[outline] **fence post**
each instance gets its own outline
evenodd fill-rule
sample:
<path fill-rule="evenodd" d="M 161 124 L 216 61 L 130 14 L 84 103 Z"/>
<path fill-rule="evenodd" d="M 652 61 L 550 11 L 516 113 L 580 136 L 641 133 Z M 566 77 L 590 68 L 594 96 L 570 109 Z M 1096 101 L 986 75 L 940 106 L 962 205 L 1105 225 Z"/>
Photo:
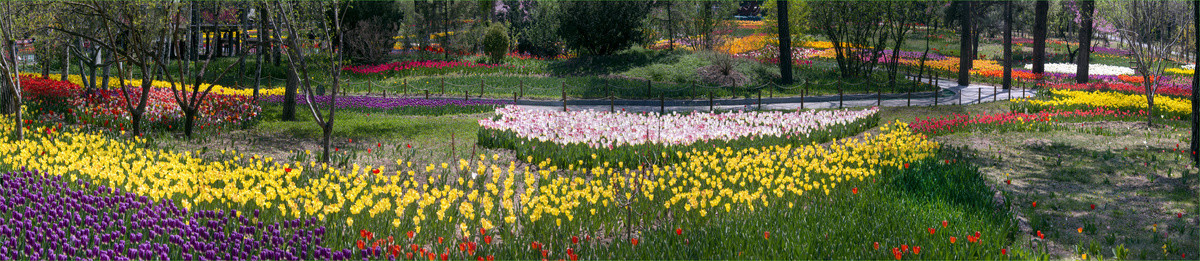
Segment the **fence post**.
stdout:
<path fill-rule="evenodd" d="M 808 90 L 809 83 L 806 80 L 802 87 L 801 91 L 800 102 L 800 109 L 804 111 L 804 105 L 806 93 Z"/>
<path fill-rule="evenodd" d="M 982 94 L 981 90 L 977 92 L 977 103 L 975 104 L 979 104 L 982 103 Z"/>
<path fill-rule="evenodd" d="M 709 93 L 710 108 L 710 112 L 713 111 L 714 103 L 713 105 L 714 101 L 713 102 L 714 96 L 713 91 L 710 90 Z"/>
<path fill-rule="evenodd" d="M 428 99 L 430 98 L 430 92 L 429 90 L 425 90 L 425 98 Z"/>
<path fill-rule="evenodd" d="M 465 90 L 464 91 L 464 101 L 470 100 L 469 99 L 469 92 Z"/>
<path fill-rule="evenodd" d="M 769 91 L 769 98 L 773 98 L 773 96 L 774 88 L 770 88 L 768 89 Z"/>
<path fill-rule="evenodd" d="M 524 93 L 523 83 L 523 79 L 519 80 L 519 86 L 520 96 L 523 97 Z"/>
<path fill-rule="evenodd" d="M 373 86 L 371 78 L 368 78 L 368 94 L 371 94 L 373 91 Z"/>
<path fill-rule="evenodd" d="M 757 98 L 758 106 L 758 110 L 762 110 L 762 104 L 761 93 L 761 89 L 759 89 L 758 92 Z"/>
<path fill-rule="evenodd" d="M 940 95 L 941 90 L 940 87 L 935 85 L 935 90 L 934 94 L 935 102 L 933 106 L 935 107 L 938 106 Z"/>
<path fill-rule="evenodd" d="M 877 106 L 881 106 L 882 96 L 881 98 L 883 86 L 878 86 L 877 89 Z"/>
<path fill-rule="evenodd" d="M 647 79 L 647 89 L 646 96 L 647 98 L 652 97 L 652 85 L 651 80 Z"/>
<path fill-rule="evenodd" d="M 387 91 L 386 89 L 382 89 L 382 96 L 386 98 L 387 96 Z"/>
<path fill-rule="evenodd" d="M 610 94 L 608 98 L 610 98 L 610 112 L 615 112 L 615 96 L 613 96 Z"/>
<path fill-rule="evenodd" d="M 517 102 L 518 97 L 518 93 L 516 92 L 514 92 L 513 97 L 513 104 L 515 105 Z"/>
<path fill-rule="evenodd" d="M 998 97 L 998 90 L 996 86 L 994 84 L 993 87 L 993 102 L 997 101 Z"/>
<path fill-rule="evenodd" d="M 844 94 L 843 89 L 841 85 L 838 86 L 839 98 L 839 109 L 843 108 L 844 96 Z"/>
<path fill-rule="evenodd" d="M 567 106 L 567 96 L 565 88 L 565 80 L 563 84 L 564 86 L 564 87 L 562 91 L 562 98 L 563 112 L 568 111 Z"/>
<path fill-rule="evenodd" d="M 665 94 L 660 94 L 660 114 L 664 114 L 665 112 Z"/>

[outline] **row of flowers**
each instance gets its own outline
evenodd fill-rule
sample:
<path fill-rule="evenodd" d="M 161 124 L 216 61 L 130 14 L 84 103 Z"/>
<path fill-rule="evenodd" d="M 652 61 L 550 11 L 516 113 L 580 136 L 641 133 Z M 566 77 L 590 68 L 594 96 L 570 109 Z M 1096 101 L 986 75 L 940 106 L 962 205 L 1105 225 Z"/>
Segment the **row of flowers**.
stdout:
<path fill-rule="evenodd" d="M 259 211 L 247 213 L 230 210 L 196 210 L 177 206 L 173 201 L 150 198 L 101 183 L 65 179 L 61 176 L 23 168 L 19 171 L 0 173 L 0 218 L 3 222 L 0 229 L 0 260 L 74 260 L 87 259 L 110 260 L 167 260 L 171 259 L 194 260 L 333 259 L 350 259 L 353 253 L 349 248 L 325 248 L 322 243 L 327 228 L 311 218 L 264 222 Z"/>
<path fill-rule="evenodd" d="M 1144 111 L 1140 112 L 1132 112 L 1112 110 L 1100 107 L 1089 109 L 1079 109 L 1067 111 L 1054 109 L 1033 113 L 1016 112 L 1016 111 L 991 114 L 966 114 L 954 113 L 949 115 L 937 117 L 915 118 L 909 126 L 916 132 L 931 135 L 941 135 L 964 131 L 978 132 L 983 131 L 1009 131 L 1018 130 L 1023 131 L 1046 130 L 1054 128 L 1051 123 L 1066 119 L 1076 120 L 1081 119 L 1104 119 L 1125 118 L 1145 115 Z"/>
<path fill-rule="evenodd" d="M 682 223 L 699 224 L 716 218 L 735 219 L 772 205 L 783 207 L 807 194 L 825 195 L 847 190 L 847 183 L 873 179 L 884 169 L 894 169 L 933 156 L 939 145 L 911 132 L 903 122 L 882 127 L 878 134 L 844 140 L 832 145 L 771 146 L 749 149 L 717 149 L 682 153 L 687 160 L 648 167 L 617 164 L 575 170 L 595 174 L 589 181 L 573 175 L 562 175 L 557 168 L 543 163 L 518 169 L 516 161 L 497 164 L 480 154 L 480 160 L 461 159 L 455 164 L 416 166 L 398 160 L 396 172 L 369 166 L 343 170 L 278 163 L 272 159 L 231 153 L 222 161 L 201 160 L 188 154 L 145 149 L 138 137 L 130 141 L 111 140 L 99 134 L 53 132 L 21 140 L 5 139 L 0 145 L 0 166 L 26 166 L 60 176 L 62 182 L 98 184 L 86 188 L 110 190 L 77 198 L 107 203 L 101 207 L 71 208 L 100 218 L 96 230 L 79 223 L 64 222 L 63 231 L 76 231 L 74 236 L 102 234 L 129 236 L 113 243 L 113 249 L 126 251 L 109 256 L 151 259 L 177 248 L 213 259 L 268 258 L 345 258 L 348 253 L 342 248 L 357 247 L 360 251 L 397 250 L 376 248 L 382 240 L 358 229 L 365 227 L 407 232 L 408 240 L 443 242 L 437 235 L 455 235 L 446 241 L 460 242 L 460 249 L 474 249 L 473 242 L 529 242 L 547 230 L 561 231 L 562 227 L 600 228 L 626 215 L 625 208 L 608 207 L 620 204 L 645 214 L 671 210 Z M 120 191 L 119 197 L 136 198 L 141 205 L 98 200 Z M 73 218 L 52 210 L 39 212 L 38 220 L 58 220 Z M 142 220 L 112 227 L 115 217 L 130 218 L 129 212 L 146 216 Z M 287 229 L 283 233 L 258 224 L 276 220 Z M 193 226 L 202 226 L 204 239 L 191 239 Z M 186 214 L 193 218 L 172 221 L 169 228 L 159 222 Z M 513 233 L 517 226 L 535 230 L 531 233 Z M 412 246 L 412 252 L 427 253 L 427 246 Z M 280 248 L 295 251 L 289 254 L 264 251 Z M 326 229 L 312 224 L 323 222 L 336 224 Z M 54 250 L 54 259 L 72 258 Z M 178 239 L 166 234 L 179 226 Z M 444 261 L 448 252 L 433 248 Z M 312 247 L 299 252 L 305 242 L 314 242 Z M 3 120 L 6 131 L 12 128 L 11 120 Z M 242 257 L 245 248 L 259 251 Z M 158 214 L 160 210 L 172 211 L 172 215 Z"/>
<path fill-rule="evenodd" d="M 573 111 L 539 110 L 509 106 L 496 109 L 497 118 L 480 120 L 480 128 L 503 131 L 512 131 L 521 138 L 565 144 L 584 144 L 593 148 L 611 148 L 615 146 L 651 144 L 674 145 L 687 145 L 698 141 L 717 140 L 734 140 L 745 137 L 803 135 L 830 125 L 851 123 L 875 115 L 877 109 L 793 112 L 740 112 L 716 113 L 696 112 L 685 114 L 672 113 L 668 114 L 613 112 L 591 110 Z"/>
<path fill-rule="evenodd" d="M 495 100 L 432 99 L 428 99 L 393 97 L 365 96 L 338 96 L 335 103 L 336 107 L 340 109 L 350 109 L 370 111 L 380 111 L 397 114 L 416 115 L 442 115 L 453 114 L 476 113 L 492 111 L 496 106 L 511 104 L 511 101 Z M 314 96 L 313 103 L 323 107 L 329 103 L 331 96 Z M 270 96 L 263 99 L 264 102 L 280 103 L 284 101 L 284 96 Z M 310 104 L 308 99 L 299 95 L 296 99 L 297 104 L 304 105 Z"/>
<path fill-rule="evenodd" d="M 456 69 L 470 69 L 474 68 L 489 69 L 497 69 L 507 67 L 505 65 L 477 63 L 468 61 L 431 61 L 410 61 L 396 62 L 374 65 L 347 66 L 342 70 L 358 74 L 376 74 L 399 71 L 425 69 L 451 70 Z"/>
<path fill-rule="evenodd" d="M 530 157 L 549 160 L 551 164 L 566 168 L 573 166 L 589 167 L 608 162 L 671 162 L 686 160 L 681 153 L 718 147 L 737 149 L 742 148 L 757 148 L 782 144 L 800 145 L 825 142 L 859 133 L 874 126 L 878 120 L 875 109 L 811 112 L 748 112 L 672 114 L 609 112 L 587 110 L 564 112 L 529 110 L 513 107 L 497 108 L 497 117 L 480 121 L 477 142 L 482 147 L 511 149 L 519 157 Z"/>
<path fill-rule="evenodd" d="M 130 121 L 131 114 L 128 109 L 128 104 L 136 105 L 140 100 L 141 93 L 135 88 L 130 89 L 127 97 L 122 89 L 97 89 L 86 93 L 77 82 L 66 82 L 50 79 L 44 79 L 31 75 L 26 75 L 22 87 L 35 95 L 25 97 L 36 105 L 32 108 L 40 120 L 48 120 L 74 122 L 123 130 Z M 200 102 L 196 122 L 199 126 L 217 126 L 241 124 L 258 116 L 262 109 L 248 96 L 222 93 L 238 93 L 242 90 L 230 90 L 214 88 L 213 92 Z M 155 87 L 150 90 L 143 116 L 144 123 L 151 127 L 173 129 L 184 124 L 184 112 L 175 99 L 174 93 L 168 88 Z M 69 79 L 79 80 L 77 76 L 71 75 Z M 156 80 L 155 86 L 164 84 Z"/>
<path fill-rule="evenodd" d="M 1069 109 L 1083 108 L 1087 109 L 1100 107 L 1130 112 L 1146 111 L 1149 105 L 1145 94 L 1130 94 L 1118 92 L 1093 90 L 1073 90 L 1068 88 L 1090 88 L 1088 87 L 1076 87 L 1069 85 L 1058 85 L 1068 87 L 1063 89 L 1055 88 L 1049 88 L 1050 98 L 1017 99 L 1017 103 L 1025 103 L 1037 107 L 1047 107 Z M 1191 100 L 1184 98 L 1180 98 L 1156 94 L 1154 98 L 1155 106 L 1154 110 L 1156 114 L 1175 119 L 1183 119 L 1191 114 Z"/>

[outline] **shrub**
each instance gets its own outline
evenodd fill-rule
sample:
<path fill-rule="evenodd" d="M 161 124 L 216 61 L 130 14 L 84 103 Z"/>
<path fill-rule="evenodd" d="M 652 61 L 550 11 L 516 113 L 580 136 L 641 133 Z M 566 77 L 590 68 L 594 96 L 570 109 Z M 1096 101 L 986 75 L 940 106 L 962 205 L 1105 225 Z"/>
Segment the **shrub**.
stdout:
<path fill-rule="evenodd" d="M 726 87 L 735 87 L 744 85 L 749 82 L 749 78 L 735 69 L 740 62 L 731 56 L 717 53 L 708 54 L 711 65 L 697 69 L 697 73 L 703 82 L 708 83 L 715 84 Z"/>
<path fill-rule="evenodd" d="M 484 51 L 490 58 L 493 63 L 498 63 L 502 62 L 509 49 L 510 38 L 507 33 L 507 29 L 503 25 L 496 23 L 488 28 L 482 40 Z"/>
<path fill-rule="evenodd" d="M 645 36 L 643 32 L 644 19 L 650 10 L 645 3 L 629 1 L 581 1 L 577 2 L 565 3 L 565 7 L 559 18 L 560 24 L 558 35 L 563 38 L 568 48 L 584 53 L 596 55 L 608 55 L 629 48 L 635 43 L 641 42 Z"/>

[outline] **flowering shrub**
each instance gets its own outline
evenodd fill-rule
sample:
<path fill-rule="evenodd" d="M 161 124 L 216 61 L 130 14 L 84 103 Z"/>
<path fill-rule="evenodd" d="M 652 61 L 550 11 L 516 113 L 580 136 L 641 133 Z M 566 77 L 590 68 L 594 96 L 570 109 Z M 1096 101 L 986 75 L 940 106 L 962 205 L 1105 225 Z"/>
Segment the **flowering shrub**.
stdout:
<path fill-rule="evenodd" d="M 1064 119 L 1124 118 L 1134 116 L 1144 116 L 1144 113 L 1134 113 L 1122 111 L 1116 111 L 1103 108 L 1093 108 L 1086 110 L 1079 109 L 1071 111 L 1049 110 L 1035 113 L 1009 112 L 994 114 L 977 114 L 973 115 L 956 113 L 949 115 L 935 118 L 931 117 L 924 119 L 917 118 L 909 125 L 915 132 L 933 135 L 948 134 L 963 131 L 979 132 L 984 131 L 1043 131 L 1055 128 L 1051 123 Z"/>
<path fill-rule="evenodd" d="M 496 109 L 498 115 L 495 119 L 481 120 L 478 142 L 481 146 L 514 149 L 518 155 L 553 159 L 555 164 L 589 166 L 604 161 L 635 162 L 646 157 L 664 161 L 678 160 L 681 155 L 676 152 L 713 146 L 751 147 L 778 144 L 805 144 L 816 141 L 821 142 L 858 132 L 875 124 L 877 109 L 810 112 L 748 112 L 672 114 L 609 112 L 587 110 L 566 112 L 533 110 L 510 106 Z"/>
<path fill-rule="evenodd" d="M 491 64 L 484 64 L 466 61 L 407 61 L 403 62 L 398 62 L 376 65 L 349 66 L 342 69 L 357 74 L 378 74 L 396 71 L 431 69 L 441 74 L 453 72 L 461 72 L 468 69 L 498 69 L 510 66 Z"/>
<path fill-rule="evenodd" d="M 1097 64 L 1089 64 L 1088 75 L 1131 75 L 1135 73 L 1131 68 L 1126 67 Z M 1044 68 L 1046 72 L 1063 73 L 1069 73 L 1074 74 L 1077 70 L 1077 65 L 1069 63 L 1047 63 Z M 1026 69 L 1032 70 L 1032 64 L 1027 64 L 1023 67 Z"/>

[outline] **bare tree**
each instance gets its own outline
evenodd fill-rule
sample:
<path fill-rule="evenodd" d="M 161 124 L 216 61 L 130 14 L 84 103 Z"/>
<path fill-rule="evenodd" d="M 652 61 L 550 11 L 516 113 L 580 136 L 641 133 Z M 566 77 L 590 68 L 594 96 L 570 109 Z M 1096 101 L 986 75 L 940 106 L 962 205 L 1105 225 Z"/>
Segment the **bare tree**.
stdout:
<path fill-rule="evenodd" d="M 304 45 L 298 42 L 301 34 L 297 27 L 301 20 L 316 24 L 308 27 L 313 29 L 312 35 L 319 35 L 320 44 L 324 46 L 343 46 L 341 23 L 342 14 L 338 0 L 331 3 L 305 2 L 301 4 L 283 1 L 275 3 L 275 9 L 277 16 L 282 24 L 282 29 L 274 31 L 276 39 L 286 39 L 285 55 L 288 59 L 288 66 L 294 79 L 302 89 L 306 103 L 316 124 L 322 128 L 323 136 L 322 146 L 323 150 L 321 160 L 327 163 L 330 159 L 331 137 L 334 123 L 341 70 L 344 64 L 342 51 L 335 51 L 328 66 L 328 77 L 332 92 L 328 95 L 327 114 L 323 113 L 317 102 L 317 95 L 314 91 L 314 85 L 320 84 L 312 76 L 320 72 L 309 72 L 309 62 L 313 60 L 305 56 L 310 51 L 302 49 L 313 44 Z M 324 14 L 332 8 L 332 17 L 327 18 Z M 282 37 L 281 31 L 285 31 L 289 37 Z"/>
<path fill-rule="evenodd" d="M 1172 63 L 1169 58 L 1173 49 L 1180 43 L 1180 38 L 1184 33 L 1182 24 L 1190 18 L 1184 2 L 1168 1 L 1130 1 L 1119 3 L 1113 11 L 1107 13 L 1112 16 L 1109 21 L 1114 21 L 1122 42 L 1129 48 L 1130 56 L 1134 58 L 1135 70 L 1144 80 L 1143 84 L 1148 106 L 1148 115 L 1147 122 L 1148 126 L 1153 126 L 1154 110 L 1154 96 L 1158 87 L 1158 81 L 1163 72 L 1164 67 Z"/>
<path fill-rule="evenodd" d="M 21 107 L 23 98 L 19 74 L 19 66 L 15 39 L 23 39 L 24 35 L 17 19 L 17 14 L 23 13 L 26 6 L 20 3 L 10 1 L 0 3 L 0 36 L 3 40 L 3 49 L 0 60 L 0 68 L 3 72 L 3 82 L 5 91 L 4 95 L 11 99 L 9 104 L 1 105 L 9 108 L 12 113 L 16 115 L 15 120 L 16 125 L 14 129 L 17 139 L 24 139 L 24 134 L 23 117 Z"/>
<path fill-rule="evenodd" d="M 1191 157 L 1194 166 L 1200 166 L 1200 138 L 1200 114 L 1195 112 L 1200 112 L 1200 103 L 1194 102 L 1200 100 L 1200 74 L 1193 73 L 1192 80 L 1191 98 L 1192 102 L 1191 127 L 1191 140 L 1190 145 Z M 1192 34 L 1192 39 L 1195 45 L 1192 51 L 1197 52 L 1193 54 L 1193 64 L 1197 64 L 1197 59 L 1200 59 L 1200 1 L 1193 1 L 1192 9 L 1193 9 L 1192 17 L 1193 27 Z"/>

